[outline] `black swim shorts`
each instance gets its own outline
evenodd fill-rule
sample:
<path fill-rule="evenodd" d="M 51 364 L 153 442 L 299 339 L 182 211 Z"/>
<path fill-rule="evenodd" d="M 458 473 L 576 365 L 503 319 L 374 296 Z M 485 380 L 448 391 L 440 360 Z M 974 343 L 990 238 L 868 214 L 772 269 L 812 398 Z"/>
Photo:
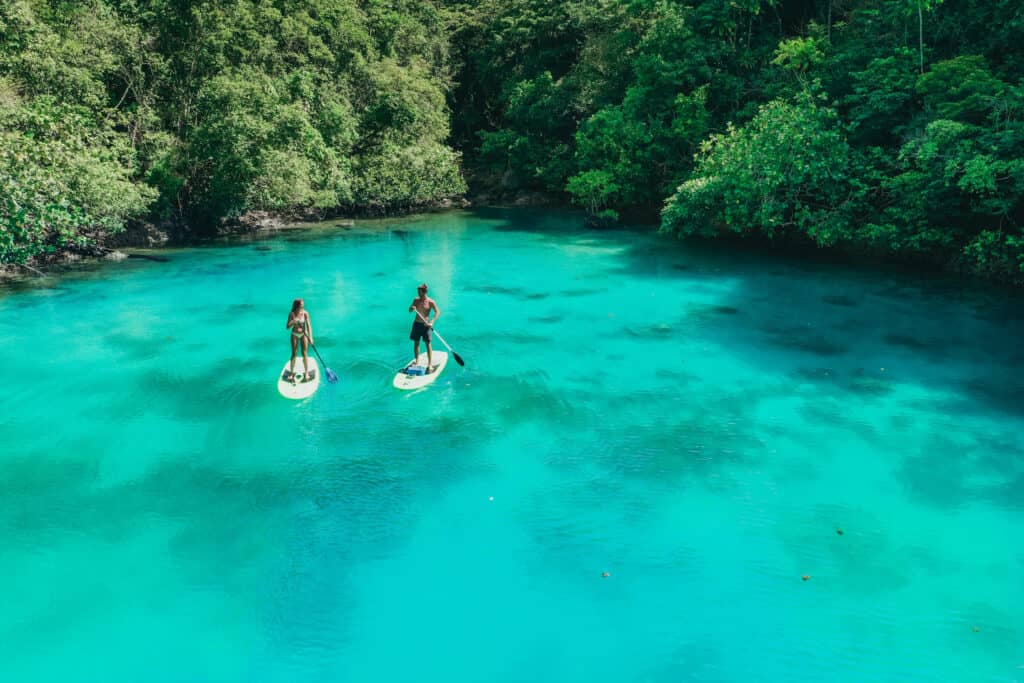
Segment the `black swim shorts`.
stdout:
<path fill-rule="evenodd" d="M 413 341 L 418 341 L 421 339 L 428 343 L 432 343 L 431 328 L 419 321 L 413 323 L 410 335 L 410 339 Z"/>

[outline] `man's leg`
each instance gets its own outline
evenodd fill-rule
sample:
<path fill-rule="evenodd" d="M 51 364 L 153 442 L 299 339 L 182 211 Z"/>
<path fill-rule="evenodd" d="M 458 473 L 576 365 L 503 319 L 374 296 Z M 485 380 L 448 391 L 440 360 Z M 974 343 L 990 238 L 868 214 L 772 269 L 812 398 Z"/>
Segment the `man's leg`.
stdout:
<path fill-rule="evenodd" d="M 419 339 L 414 341 L 414 358 L 413 365 L 418 362 L 419 351 L 420 345 Z"/>
<path fill-rule="evenodd" d="M 427 370 L 426 372 L 428 373 L 432 372 L 433 367 L 432 360 L 432 345 L 431 341 L 426 341 L 425 343 L 428 357 Z"/>

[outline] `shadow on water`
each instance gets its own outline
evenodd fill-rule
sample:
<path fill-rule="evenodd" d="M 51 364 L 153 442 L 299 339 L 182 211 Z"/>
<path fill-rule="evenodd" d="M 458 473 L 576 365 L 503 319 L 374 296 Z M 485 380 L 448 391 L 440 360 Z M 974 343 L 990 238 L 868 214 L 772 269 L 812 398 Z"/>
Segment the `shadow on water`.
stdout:
<path fill-rule="evenodd" d="M 685 290 L 708 291 L 717 301 L 687 310 L 686 319 L 714 321 L 702 327 L 701 334 L 733 353 L 759 365 L 768 352 L 779 369 L 803 380 L 838 385 L 860 395 L 885 395 L 898 372 L 900 380 L 946 391 L 953 385 L 977 411 L 989 409 L 1024 417 L 1024 376 L 991 369 L 1020 367 L 1024 354 L 1019 353 L 1020 339 L 1024 338 L 1024 293 L 939 275 L 861 268 L 841 263 L 816 263 L 785 255 L 704 243 L 681 242 L 648 229 L 595 231 L 580 230 L 588 239 L 624 248 L 619 257 L 621 272 L 632 277 L 677 281 Z M 628 328 L 630 336 L 653 337 L 669 332 L 665 327 Z M 728 283 L 726 287 L 708 289 L 717 283 Z"/>

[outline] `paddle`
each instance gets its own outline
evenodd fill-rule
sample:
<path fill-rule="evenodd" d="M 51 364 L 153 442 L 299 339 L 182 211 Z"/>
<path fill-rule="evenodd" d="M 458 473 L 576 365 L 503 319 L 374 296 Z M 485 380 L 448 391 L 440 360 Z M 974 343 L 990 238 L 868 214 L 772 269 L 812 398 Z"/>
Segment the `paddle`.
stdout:
<path fill-rule="evenodd" d="M 329 382 L 333 384 L 338 381 L 338 377 L 326 364 L 313 343 L 309 337 L 308 332 L 306 332 L 305 336 L 321 364 L 324 366 L 325 374 Z"/>
<path fill-rule="evenodd" d="M 451 347 L 435 329 L 433 332 L 444 345 L 452 354 L 456 362 L 461 366 L 466 366 L 461 356 L 452 349 Z M 422 315 L 417 309 L 415 312 L 418 317 L 430 326 L 429 321 L 425 318 Z"/>

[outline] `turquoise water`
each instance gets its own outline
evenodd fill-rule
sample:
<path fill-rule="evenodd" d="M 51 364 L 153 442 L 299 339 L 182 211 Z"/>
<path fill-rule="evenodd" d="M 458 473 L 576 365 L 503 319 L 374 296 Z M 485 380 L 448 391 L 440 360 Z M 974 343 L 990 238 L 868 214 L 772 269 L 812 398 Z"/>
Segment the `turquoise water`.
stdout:
<path fill-rule="evenodd" d="M 0 397 L 0 680 L 9 681 L 1019 681 L 1024 679 L 1024 346 L 1022 297 L 925 279 L 712 250 L 638 232 L 589 232 L 568 214 L 489 211 L 290 232 L 268 240 L 170 252 L 168 264 L 131 260 L 0 295 L 0 350 L 6 389 Z M 410 356 L 408 304 L 423 279 L 443 309 L 439 331 L 465 359 L 420 393 L 392 389 L 392 372 Z M 322 355 L 342 379 L 302 403 L 279 398 L 274 382 L 289 349 L 285 318 L 293 297 L 305 297 Z"/>

